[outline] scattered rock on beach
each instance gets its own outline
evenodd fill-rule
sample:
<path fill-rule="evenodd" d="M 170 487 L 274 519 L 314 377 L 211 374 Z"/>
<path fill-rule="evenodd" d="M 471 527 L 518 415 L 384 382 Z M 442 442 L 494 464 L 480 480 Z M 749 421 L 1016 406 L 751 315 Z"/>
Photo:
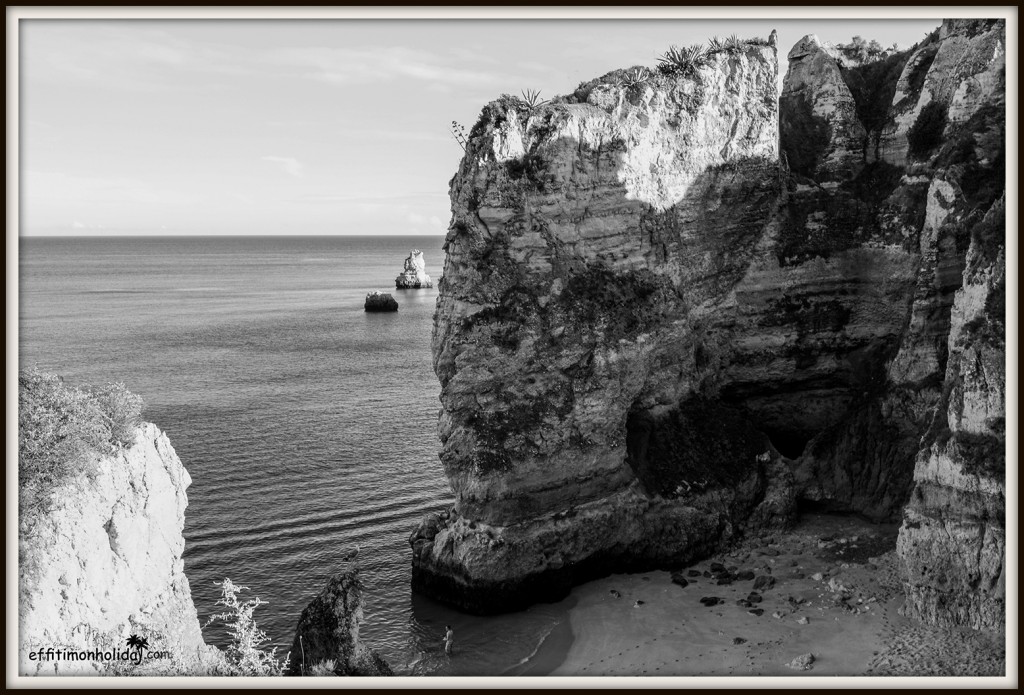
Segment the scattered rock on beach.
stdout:
<path fill-rule="evenodd" d="M 701 572 L 699 570 L 691 569 L 687 571 L 687 576 L 692 578 L 695 577 L 699 577 L 701 576 Z"/>
<path fill-rule="evenodd" d="M 746 598 L 746 600 L 752 603 L 760 603 L 763 597 L 759 593 L 755 592 L 751 592 Z"/>
<path fill-rule="evenodd" d="M 806 653 L 795 658 L 787 664 L 788 667 L 795 670 L 809 670 L 813 668 L 812 665 L 815 659 L 814 655 L 810 653 Z"/>
<path fill-rule="evenodd" d="M 748 641 L 744 638 L 739 637 L 735 637 L 732 643 L 735 645 L 741 645 L 746 643 Z"/>
<path fill-rule="evenodd" d="M 736 579 L 742 581 L 753 580 L 755 577 L 755 573 L 750 570 L 744 570 L 736 573 Z"/>
<path fill-rule="evenodd" d="M 765 590 L 773 587 L 776 582 L 775 578 L 769 575 L 762 575 L 755 579 L 753 587 L 755 591 Z"/>
<path fill-rule="evenodd" d="M 684 577 L 682 573 L 678 572 L 673 572 L 671 575 L 671 582 L 681 587 L 685 587 L 689 584 L 688 580 Z"/>
<path fill-rule="evenodd" d="M 615 598 L 621 598 L 621 593 L 615 589 L 611 589 L 610 592 L 611 596 Z"/>
<path fill-rule="evenodd" d="M 799 618 L 796 622 L 801 625 L 804 625 L 809 624 L 809 620 L 806 616 Z"/>
<path fill-rule="evenodd" d="M 760 608 L 756 608 L 752 609 L 747 611 L 747 613 L 759 617 L 765 613 L 764 609 Z"/>
<path fill-rule="evenodd" d="M 709 596 L 701 597 L 700 601 L 704 606 L 711 607 L 723 602 L 723 600 L 717 597 Z"/>

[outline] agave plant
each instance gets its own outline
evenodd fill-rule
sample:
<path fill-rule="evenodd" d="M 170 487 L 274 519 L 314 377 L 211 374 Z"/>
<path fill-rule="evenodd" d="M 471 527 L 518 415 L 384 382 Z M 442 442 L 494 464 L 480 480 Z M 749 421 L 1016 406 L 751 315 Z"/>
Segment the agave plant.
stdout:
<path fill-rule="evenodd" d="M 685 47 L 671 46 L 659 59 L 659 70 L 668 74 L 688 74 L 707 63 L 708 52 L 699 44 L 690 46 Z"/>
<path fill-rule="evenodd" d="M 623 84 L 628 88 L 632 88 L 638 86 L 647 80 L 650 76 L 650 71 L 645 68 L 639 67 L 628 72 L 623 80 Z"/>
<path fill-rule="evenodd" d="M 463 126 L 453 119 L 450 126 L 450 130 L 453 136 L 456 141 L 464 151 L 466 150 L 467 140 L 466 132 L 464 126 Z"/>
<path fill-rule="evenodd" d="M 726 49 L 730 52 L 736 52 L 742 50 L 745 45 L 745 42 L 735 34 L 731 34 L 726 40 Z"/>
<path fill-rule="evenodd" d="M 540 100 L 540 90 L 527 89 L 522 91 L 523 100 L 527 105 L 531 112 L 535 109 L 549 102 L 546 100 Z"/>
<path fill-rule="evenodd" d="M 709 41 L 709 52 L 718 52 L 724 50 L 726 47 L 726 42 L 722 39 L 717 36 L 713 36 Z"/>

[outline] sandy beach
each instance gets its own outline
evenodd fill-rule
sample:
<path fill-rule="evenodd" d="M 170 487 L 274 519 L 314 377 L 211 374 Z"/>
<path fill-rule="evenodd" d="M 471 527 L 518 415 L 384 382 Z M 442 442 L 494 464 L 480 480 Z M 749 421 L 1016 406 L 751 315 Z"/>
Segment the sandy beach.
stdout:
<path fill-rule="evenodd" d="M 896 525 L 875 525 L 853 517 L 808 515 L 791 531 L 748 541 L 728 551 L 676 573 L 660 571 L 631 575 L 615 575 L 580 586 L 573 594 L 577 602 L 568 614 L 572 636 L 564 661 L 550 673 L 554 676 L 1002 676 L 1005 672 L 1005 634 L 927 627 L 899 615 L 902 595 L 895 572 Z M 728 583 L 718 583 L 712 566 L 722 575 L 724 570 L 740 577 Z M 806 654 L 814 655 L 810 663 L 797 663 Z M 684 577 L 686 587 L 672 580 Z"/>

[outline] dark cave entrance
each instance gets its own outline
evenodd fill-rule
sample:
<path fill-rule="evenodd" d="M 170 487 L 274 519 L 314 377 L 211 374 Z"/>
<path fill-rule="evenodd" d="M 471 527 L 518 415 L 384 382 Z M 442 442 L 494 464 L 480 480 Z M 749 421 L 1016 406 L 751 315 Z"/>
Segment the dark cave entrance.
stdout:
<path fill-rule="evenodd" d="M 645 410 L 634 410 L 628 415 L 626 425 L 626 460 L 647 493 L 665 496 L 673 496 L 686 492 L 699 492 L 711 487 L 735 485 L 755 471 L 757 457 L 768 449 L 767 437 L 737 410 L 718 401 L 688 401 L 663 413 L 653 414 Z"/>
<path fill-rule="evenodd" d="M 768 428 L 764 430 L 771 443 L 780 454 L 789 459 L 796 459 L 802 456 L 813 435 L 805 431 L 797 430 L 789 430 L 774 428 Z"/>

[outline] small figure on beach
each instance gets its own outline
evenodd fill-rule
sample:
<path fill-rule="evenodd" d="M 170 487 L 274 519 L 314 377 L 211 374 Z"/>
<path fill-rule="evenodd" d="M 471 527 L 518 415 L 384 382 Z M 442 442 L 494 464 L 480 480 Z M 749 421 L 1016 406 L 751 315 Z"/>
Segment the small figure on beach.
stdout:
<path fill-rule="evenodd" d="M 450 625 L 446 625 L 446 632 L 444 638 L 444 645 L 445 653 L 450 656 L 452 653 L 453 635 L 453 631 Z"/>

